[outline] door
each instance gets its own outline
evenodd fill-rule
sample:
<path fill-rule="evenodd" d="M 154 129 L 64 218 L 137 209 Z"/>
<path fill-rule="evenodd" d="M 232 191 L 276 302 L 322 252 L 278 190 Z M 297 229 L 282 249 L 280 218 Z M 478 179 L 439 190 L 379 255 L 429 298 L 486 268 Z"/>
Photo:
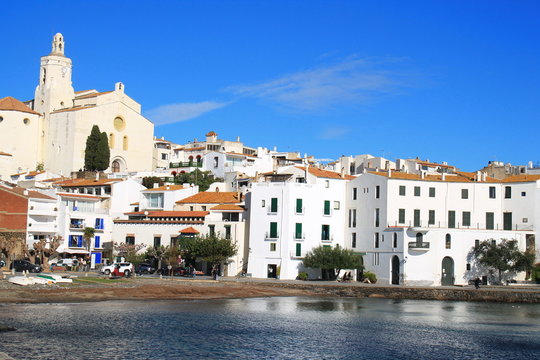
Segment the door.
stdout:
<path fill-rule="evenodd" d="M 444 286 L 453 286 L 454 284 L 454 262 L 452 258 L 450 257 L 444 257 L 442 261 L 442 272 L 441 285 Z"/>
<path fill-rule="evenodd" d="M 512 230 L 512 213 L 510 212 L 506 212 L 508 213 L 503 213 L 503 226 L 504 230 Z"/>
<path fill-rule="evenodd" d="M 393 256 L 392 261 L 392 275 L 391 284 L 399 285 L 399 280 L 400 274 L 399 270 L 400 266 L 400 261 L 398 256 Z"/>
<path fill-rule="evenodd" d="M 277 265 L 275 264 L 268 264 L 267 273 L 267 277 L 270 278 L 277 278 Z"/>

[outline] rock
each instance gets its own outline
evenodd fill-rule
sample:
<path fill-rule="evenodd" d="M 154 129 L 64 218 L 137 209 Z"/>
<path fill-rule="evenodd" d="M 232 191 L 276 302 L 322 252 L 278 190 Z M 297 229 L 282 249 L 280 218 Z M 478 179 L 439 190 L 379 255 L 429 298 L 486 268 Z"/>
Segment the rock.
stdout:
<path fill-rule="evenodd" d="M 15 331 L 16 329 L 12 327 L 7 326 L 2 324 L 0 324 L 0 332 Z"/>

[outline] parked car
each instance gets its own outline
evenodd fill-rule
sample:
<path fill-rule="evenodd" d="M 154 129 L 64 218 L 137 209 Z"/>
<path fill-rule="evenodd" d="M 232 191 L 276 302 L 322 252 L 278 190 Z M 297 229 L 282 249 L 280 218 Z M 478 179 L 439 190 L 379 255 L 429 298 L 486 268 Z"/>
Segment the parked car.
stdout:
<path fill-rule="evenodd" d="M 50 261 L 50 264 L 54 266 L 70 267 L 75 267 L 79 265 L 79 263 L 77 259 L 67 258 L 65 259 L 55 259 L 54 261 Z"/>
<path fill-rule="evenodd" d="M 124 276 L 128 276 L 133 273 L 134 269 L 134 267 L 132 263 L 126 262 L 122 262 L 124 263 L 116 263 L 102 267 L 100 271 L 102 273 L 106 275 L 109 275 L 114 272 L 116 267 L 119 266 L 118 271 L 118 272 L 123 274 Z"/>
<path fill-rule="evenodd" d="M 141 263 L 137 265 L 135 272 L 138 274 L 152 274 L 157 270 L 151 264 L 147 263 Z"/>
<path fill-rule="evenodd" d="M 10 265 L 10 269 L 14 269 L 18 272 L 27 271 L 35 273 L 41 272 L 42 270 L 41 266 L 32 263 L 27 260 L 14 260 L 14 262 Z"/>

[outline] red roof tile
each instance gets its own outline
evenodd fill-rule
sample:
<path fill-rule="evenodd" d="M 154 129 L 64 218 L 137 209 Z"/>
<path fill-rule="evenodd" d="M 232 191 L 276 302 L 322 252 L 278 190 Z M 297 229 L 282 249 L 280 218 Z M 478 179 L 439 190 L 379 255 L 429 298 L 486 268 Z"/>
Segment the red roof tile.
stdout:
<path fill-rule="evenodd" d="M 238 198 L 238 194 L 235 192 L 200 192 L 196 194 L 181 200 L 177 201 L 176 204 L 188 204 L 192 203 L 207 204 L 216 203 L 214 204 L 233 203 L 239 203 L 242 201 Z"/>
<path fill-rule="evenodd" d="M 0 99 L 0 110 L 16 111 L 28 113 L 33 114 L 40 115 L 39 113 L 31 109 L 26 105 L 22 102 L 10 96 Z"/>
<path fill-rule="evenodd" d="M 183 229 L 179 231 L 179 233 L 186 234 L 199 234 L 200 232 L 192 227 L 188 227 L 188 228 Z"/>

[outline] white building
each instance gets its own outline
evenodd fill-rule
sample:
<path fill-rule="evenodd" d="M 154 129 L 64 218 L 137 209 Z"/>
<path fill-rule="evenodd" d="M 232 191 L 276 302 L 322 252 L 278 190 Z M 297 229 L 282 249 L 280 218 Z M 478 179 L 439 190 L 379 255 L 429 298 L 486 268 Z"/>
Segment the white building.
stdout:
<path fill-rule="evenodd" d="M 268 278 L 295 279 L 301 270 L 309 272 L 312 278 L 321 277 L 321 273 L 311 269 L 306 269 L 301 266 L 303 256 L 309 251 L 318 246 L 345 246 L 345 199 L 346 183 L 353 177 L 347 176 L 343 177 L 337 173 L 309 167 L 307 171 L 304 167 L 291 166 L 274 173 L 265 174 L 265 182 L 253 183 L 250 191 L 246 196 L 246 205 L 249 210 L 249 252 L 248 271 L 253 277 Z"/>

